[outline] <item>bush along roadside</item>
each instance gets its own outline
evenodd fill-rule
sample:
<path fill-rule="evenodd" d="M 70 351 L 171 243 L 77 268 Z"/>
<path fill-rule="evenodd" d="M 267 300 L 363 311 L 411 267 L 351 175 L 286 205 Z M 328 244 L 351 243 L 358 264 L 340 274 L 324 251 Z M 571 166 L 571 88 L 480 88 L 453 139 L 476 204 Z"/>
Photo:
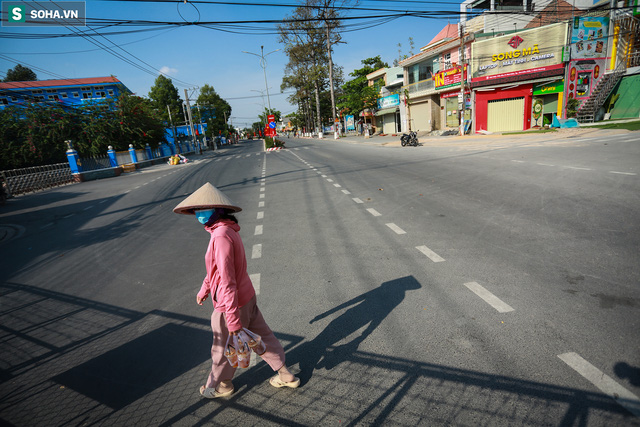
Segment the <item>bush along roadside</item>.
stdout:
<path fill-rule="evenodd" d="M 265 139 L 265 147 L 266 149 L 273 148 L 285 148 L 284 142 L 276 138 L 274 138 L 266 136 L 264 139 Z"/>

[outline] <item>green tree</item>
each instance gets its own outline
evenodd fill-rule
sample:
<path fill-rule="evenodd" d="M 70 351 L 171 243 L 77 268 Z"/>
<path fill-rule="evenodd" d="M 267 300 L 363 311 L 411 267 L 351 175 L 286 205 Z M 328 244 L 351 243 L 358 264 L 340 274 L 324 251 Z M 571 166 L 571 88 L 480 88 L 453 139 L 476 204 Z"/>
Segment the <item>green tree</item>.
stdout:
<path fill-rule="evenodd" d="M 17 64 L 13 69 L 9 69 L 6 74 L 6 77 L 3 82 L 26 81 L 36 81 L 37 77 L 36 73 L 29 68 L 21 65 L 22 64 Z"/>
<path fill-rule="evenodd" d="M 227 124 L 227 119 L 230 118 L 232 109 L 230 105 L 227 101 L 220 97 L 212 86 L 206 84 L 200 89 L 200 93 L 197 99 L 197 103 L 200 108 L 202 115 L 208 126 L 207 134 L 214 137 L 219 135 L 221 131 L 224 135 L 228 132 L 233 131 L 232 127 Z"/>
<path fill-rule="evenodd" d="M 268 116 L 270 115 L 274 115 L 275 121 L 278 122 L 281 120 L 281 116 L 282 116 L 281 112 L 277 110 L 272 108 L 272 109 L 265 108 L 262 114 L 259 115 L 260 121 L 260 123 L 266 124 L 268 120 Z"/>
<path fill-rule="evenodd" d="M 170 125 L 169 113 L 166 106 L 169 106 L 171 113 L 171 118 L 174 126 L 183 121 L 182 101 L 179 95 L 178 90 L 173 84 L 171 79 L 161 74 L 156 79 L 154 84 L 151 88 L 148 95 L 151 100 L 153 105 L 158 111 L 163 121 Z"/>
<path fill-rule="evenodd" d="M 154 148 L 164 140 L 164 126 L 162 120 L 150 101 L 133 95 L 123 94 L 115 100 L 109 100 L 93 102 L 78 108 L 65 107 L 56 102 L 29 103 L 20 107 L 8 107 L 0 112 L 0 157 L 2 161 L 0 169 L 20 168 L 62 162 L 66 161 L 66 140 L 72 140 L 75 148 L 81 157 L 104 155 L 111 144 L 116 150 L 126 150 L 132 144 L 137 148 L 144 148 L 147 143 Z"/>
<path fill-rule="evenodd" d="M 356 115 L 366 108 L 374 108 L 379 94 L 380 87 L 374 86 L 368 86 L 367 75 L 382 68 L 388 68 L 388 64 L 382 61 L 380 56 L 361 60 L 363 67 L 355 70 L 349 74 L 353 79 L 347 82 L 342 86 L 343 92 L 338 103 L 338 108 L 345 114 L 352 114 Z"/>

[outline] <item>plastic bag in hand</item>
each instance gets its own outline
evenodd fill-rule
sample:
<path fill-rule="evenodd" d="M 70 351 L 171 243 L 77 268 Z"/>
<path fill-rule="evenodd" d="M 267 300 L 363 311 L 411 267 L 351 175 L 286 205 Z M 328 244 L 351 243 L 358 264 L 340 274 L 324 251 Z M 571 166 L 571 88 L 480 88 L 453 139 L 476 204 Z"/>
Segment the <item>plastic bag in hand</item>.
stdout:
<path fill-rule="evenodd" d="M 247 337 L 247 342 L 249 346 L 256 354 L 261 355 L 266 351 L 266 346 L 262 340 L 260 335 L 256 334 L 245 328 L 243 328 L 238 335 L 243 335 Z"/>
<path fill-rule="evenodd" d="M 241 368 L 248 368 L 249 366 L 251 349 L 248 345 L 248 339 L 243 340 L 239 333 L 238 335 L 233 335 L 233 340 L 236 350 L 238 362 L 238 366 Z"/>
<path fill-rule="evenodd" d="M 232 367 L 237 368 L 238 366 L 238 359 L 235 347 L 233 342 L 232 335 L 229 335 L 229 336 L 226 343 L 224 353 L 225 357 L 227 358 L 229 363 Z"/>

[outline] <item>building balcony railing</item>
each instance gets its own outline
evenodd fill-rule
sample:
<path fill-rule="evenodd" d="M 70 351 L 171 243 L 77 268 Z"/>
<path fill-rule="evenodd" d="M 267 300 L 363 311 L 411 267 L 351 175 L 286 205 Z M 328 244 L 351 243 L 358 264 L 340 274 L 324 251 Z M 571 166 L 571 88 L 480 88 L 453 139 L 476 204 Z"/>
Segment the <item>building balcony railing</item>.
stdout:
<path fill-rule="evenodd" d="M 429 78 L 429 79 L 413 83 L 402 87 L 403 91 L 407 91 L 409 95 L 414 97 L 416 96 L 427 95 L 435 93 L 435 87 L 433 79 Z"/>

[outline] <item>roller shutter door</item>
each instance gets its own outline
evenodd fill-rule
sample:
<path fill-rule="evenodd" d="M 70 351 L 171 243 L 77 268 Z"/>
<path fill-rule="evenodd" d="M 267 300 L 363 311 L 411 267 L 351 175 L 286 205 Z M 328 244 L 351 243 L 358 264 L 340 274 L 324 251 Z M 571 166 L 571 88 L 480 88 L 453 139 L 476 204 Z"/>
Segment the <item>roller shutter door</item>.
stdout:
<path fill-rule="evenodd" d="M 512 98 L 499 100 L 494 100 L 488 101 L 488 109 L 487 130 L 491 132 L 516 131 L 523 130 L 524 122 L 524 113 L 525 97 Z"/>
<path fill-rule="evenodd" d="M 429 123 L 430 117 L 429 102 L 424 103 L 416 104 L 410 106 L 411 110 L 410 109 L 412 123 L 411 124 L 411 129 L 415 131 L 420 130 L 429 130 Z"/>

